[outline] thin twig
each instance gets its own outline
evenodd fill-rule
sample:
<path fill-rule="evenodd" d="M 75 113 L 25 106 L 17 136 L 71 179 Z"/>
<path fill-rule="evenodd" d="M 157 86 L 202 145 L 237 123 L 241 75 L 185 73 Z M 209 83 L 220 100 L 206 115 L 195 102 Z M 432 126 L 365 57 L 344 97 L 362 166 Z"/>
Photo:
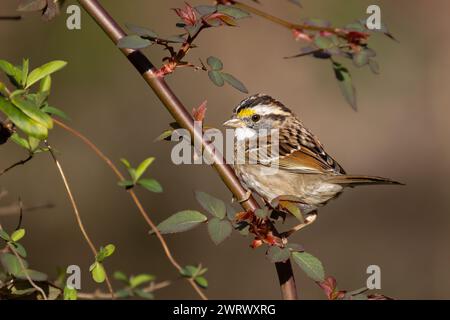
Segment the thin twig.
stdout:
<path fill-rule="evenodd" d="M 97 290 L 92 293 L 88 293 L 80 292 L 77 293 L 77 297 L 81 299 L 90 300 L 102 299 L 106 299 L 110 296 L 109 293 L 106 293 L 99 290 Z M 146 293 L 151 293 L 169 286 L 172 283 L 169 281 L 165 281 L 157 283 L 153 282 L 152 282 L 146 287 L 141 290 Z"/>
<path fill-rule="evenodd" d="M 20 165 L 23 165 L 30 161 L 33 157 L 33 154 L 31 154 L 26 158 L 27 159 L 21 160 L 8 167 L 2 171 L 0 172 L 0 176 L 4 175 L 6 173 L 16 167 Z"/>
<path fill-rule="evenodd" d="M 141 215 L 154 233 L 157 237 L 163 249 L 165 254 L 172 265 L 180 272 L 182 268 L 176 260 L 170 250 L 164 238 L 159 231 L 155 224 L 150 217 L 142 205 L 139 199 L 133 189 L 129 189 L 128 191 L 133 201 L 137 207 Z M 102 159 L 121 181 L 126 180 L 119 170 L 111 160 L 90 140 L 85 136 L 78 131 L 72 128 L 66 124 L 56 119 L 53 119 L 54 123 L 70 133 L 79 139 L 84 143 L 91 149 L 92 149 L 97 156 Z M 196 284 L 194 280 L 190 279 L 187 279 L 191 285 L 198 294 L 203 300 L 207 300 L 206 296 Z"/>
<path fill-rule="evenodd" d="M 12 245 L 8 243 L 8 246 L 5 248 L 9 248 L 9 249 L 16 257 L 19 262 L 21 269 L 30 285 L 40 292 L 44 300 L 47 300 L 47 296 L 42 288 L 37 285 L 36 284 L 31 278 L 24 263 L 22 259 L 15 249 Z M 3 230 L 2 226 L 0 224 L 0 230 Z"/>
<path fill-rule="evenodd" d="M 51 146 L 50 146 L 46 140 L 45 143 L 54 161 L 60 175 L 62 179 L 66 190 L 70 200 L 78 225 L 82 233 L 84 238 L 89 246 L 95 258 L 98 252 L 95 246 L 89 236 L 87 232 L 81 219 L 81 216 L 79 212 L 78 208 L 64 172 L 61 165 L 56 156 Z M 105 278 L 110 295 L 114 300 L 115 294 L 108 276 L 105 272 Z"/>

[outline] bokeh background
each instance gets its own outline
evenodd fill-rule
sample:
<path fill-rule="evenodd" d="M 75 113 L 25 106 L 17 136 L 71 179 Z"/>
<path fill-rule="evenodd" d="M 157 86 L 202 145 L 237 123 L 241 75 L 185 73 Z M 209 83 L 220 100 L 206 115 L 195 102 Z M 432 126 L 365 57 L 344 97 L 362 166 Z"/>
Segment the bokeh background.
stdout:
<path fill-rule="evenodd" d="M 382 293 L 401 299 L 450 299 L 450 225 L 448 183 L 450 176 L 449 110 L 450 94 L 446 84 L 450 81 L 449 62 L 450 51 L 448 17 L 450 2 L 443 0 L 424 1 L 304 0 L 302 11 L 286 1 L 262 0 L 262 9 L 295 22 L 301 17 L 320 17 L 341 25 L 363 17 L 368 4 L 379 4 L 382 9 L 382 19 L 401 42 L 396 43 L 381 35 L 373 38 L 373 47 L 378 50 L 381 75 L 373 76 L 368 69 L 351 69 L 358 90 L 359 112 L 353 112 L 341 96 L 328 62 L 307 58 L 284 61 L 283 56 L 295 54 L 300 46 L 287 30 L 255 17 L 242 21 L 239 27 L 208 30 L 198 39 L 199 48 L 192 51 L 192 61 L 212 55 L 222 58 L 226 69 L 244 82 L 252 93 L 263 92 L 273 95 L 292 108 L 319 137 L 329 151 L 348 172 L 386 176 L 407 183 L 405 187 L 378 186 L 352 189 L 320 211 L 318 222 L 294 237 L 322 261 L 328 274 L 336 277 L 340 288 L 349 290 L 366 286 L 366 267 L 375 263 L 382 268 Z M 69 66 L 55 76 L 51 104 L 65 110 L 71 117 L 71 125 L 89 137 L 116 162 L 123 156 L 136 163 L 149 156 L 158 158 L 148 173 L 161 182 L 165 190 L 161 195 L 138 191 L 146 208 L 157 223 L 177 211 L 189 208 L 200 209 L 193 196 L 193 190 L 204 190 L 223 199 L 230 199 L 231 195 L 211 168 L 203 165 L 175 166 L 170 159 L 171 143 L 153 141 L 171 122 L 170 116 L 127 61 L 83 11 L 81 31 L 68 31 L 65 27 L 65 14 L 46 24 L 35 14 L 26 14 L 21 22 L 0 22 L 0 58 L 19 63 L 23 57 L 29 57 L 33 67 L 54 59 L 68 60 Z M 156 293 L 159 299 L 189 299 L 198 297 L 185 281 L 177 280 L 178 275 L 165 257 L 157 240 L 147 235 L 148 228 L 127 195 L 117 186 L 115 176 L 86 146 L 57 127 L 51 134 L 51 142 L 61 153 L 59 157 L 68 176 L 88 231 L 97 245 L 115 243 L 117 252 L 106 264 L 108 271 L 121 270 L 129 274 L 145 272 L 155 274 L 159 280 L 176 280 L 173 285 Z M 0 186 L 10 192 L 0 205 L 12 204 L 20 196 L 28 207 L 51 202 L 55 208 L 25 213 L 23 223 L 28 233 L 23 242 L 28 249 L 32 267 L 54 275 L 57 266 L 80 265 L 83 270 L 83 291 L 93 290 L 95 286 L 87 271 L 93 258 L 78 229 L 63 185 L 48 154 L 41 154 L 28 164 L 0 177 Z M 201 263 L 209 268 L 207 275 L 210 285 L 208 297 L 218 299 L 278 299 L 280 295 L 274 266 L 264 259 L 264 249 L 250 250 L 250 239 L 235 234 L 218 248 L 209 240 L 205 226 L 189 232 L 165 237 L 177 258 L 183 265 Z M 230 87 L 218 88 L 211 84 L 206 73 L 181 70 L 166 79 L 187 106 L 196 106 L 208 99 L 207 123 L 218 127 L 231 113 L 232 108 L 245 96 Z M 101 1 L 122 26 L 127 22 L 152 28 L 161 34 L 174 35 L 176 18 L 169 8 L 184 6 L 182 0 Z M 300 295 L 304 299 L 322 299 L 325 295 L 294 265 Z M 0 169 L 27 155 L 11 143 L 0 148 Z M 16 0 L 1 0 L 0 14 L 15 14 Z M 1 216 L 0 220 L 5 228 L 15 228 L 18 216 Z M 157 47 L 145 51 L 153 61 L 160 63 L 163 54 Z M 191 0 L 192 5 L 208 2 Z"/>

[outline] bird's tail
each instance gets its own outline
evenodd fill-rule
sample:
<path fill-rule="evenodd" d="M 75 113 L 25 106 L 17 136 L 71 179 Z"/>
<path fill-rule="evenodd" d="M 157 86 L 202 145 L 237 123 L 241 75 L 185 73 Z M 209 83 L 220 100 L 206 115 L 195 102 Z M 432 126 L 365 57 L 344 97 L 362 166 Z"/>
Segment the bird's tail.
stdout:
<path fill-rule="evenodd" d="M 336 175 L 331 177 L 329 181 L 333 183 L 353 187 L 351 186 L 368 185 L 378 184 L 381 185 L 403 185 L 405 184 L 390 179 L 379 177 L 371 176 L 349 175 Z"/>

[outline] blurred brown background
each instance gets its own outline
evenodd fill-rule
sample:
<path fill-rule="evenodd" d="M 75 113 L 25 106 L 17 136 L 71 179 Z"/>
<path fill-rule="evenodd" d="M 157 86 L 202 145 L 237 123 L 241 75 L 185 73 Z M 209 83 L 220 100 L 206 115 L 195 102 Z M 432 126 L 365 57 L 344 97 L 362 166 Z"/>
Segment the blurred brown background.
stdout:
<path fill-rule="evenodd" d="M 367 265 L 378 264 L 382 271 L 382 293 L 399 298 L 450 298 L 450 250 L 448 181 L 450 177 L 449 111 L 450 93 L 445 84 L 450 80 L 448 57 L 450 53 L 448 18 L 450 2 L 444 0 L 422 1 L 304 0 L 302 11 L 285 1 L 264 0 L 262 9 L 292 21 L 304 16 L 330 19 L 337 26 L 364 17 L 368 4 L 380 4 L 384 21 L 401 42 L 396 44 L 383 36 L 373 38 L 373 47 L 378 51 L 382 74 L 374 77 L 368 69 L 357 70 L 350 66 L 358 91 L 359 111 L 355 114 L 341 96 L 328 62 L 307 58 L 283 61 L 282 56 L 295 54 L 299 47 L 288 31 L 258 18 L 242 21 L 239 28 L 223 28 L 205 31 L 198 41 L 200 47 L 192 52 L 192 61 L 214 55 L 223 59 L 226 69 L 244 82 L 252 93 L 265 92 L 278 98 L 294 110 L 321 139 L 327 149 L 349 172 L 386 176 L 407 183 L 406 187 L 366 187 L 350 190 L 321 210 L 316 224 L 294 237 L 322 261 L 328 274 L 336 277 L 341 289 L 356 289 L 365 285 Z M 29 57 L 33 67 L 54 59 L 68 60 L 69 65 L 55 77 L 51 103 L 67 112 L 72 120 L 70 124 L 95 141 L 114 161 L 124 156 L 136 163 L 151 155 L 157 158 L 149 172 L 163 184 L 165 191 L 162 195 L 139 191 L 145 206 L 157 222 L 177 211 L 189 208 L 201 209 L 193 197 L 193 190 L 204 190 L 223 199 L 230 199 L 231 195 L 211 168 L 204 166 L 174 166 L 170 159 L 171 143 L 154 143 L 153 139 L 166 128 L 171 118 L 139 76 L 88 16 L 82 12 L 82 31 L 68 31 L 65 27 L 65 13 L 51 23 L 43 23 L 37 15 L 29 14 L 20 22 L 0 22 L 0 58 L 20 63 L 23 57 Z M 58 128 L 51 133 L 51 142 L 61 152 L 60 159 L 67 173 L 88 231 L 97 245 L 115 243 L 118 249 L 106 264 L 107 271 L 122 270 L 128 273 L 150 272 L 160 280 L 175 279 L 177 274 L 165 257 L 157 240 L 147 235 L 148 228 L 127 195 L 116 184 L 116 179 L 105 165 L 78 140 Z M 10 195 L 0 206 L 13 202 L 20 196 L 28 206 L 51 202 L 56 208 L 26 214 L 23 221 L 28 234 L 23 242 L 28 249 L 31 265 L 36 269 L 55 274 L 55 267 L 78 263 L 83 269 L 83 291 L 95 289 L 87 271 L 92 258 L 76 224 L 62 183 L 48 154 L 44 154 L 0 178 L 0 186 L 8 190 Z M 207 292 L 210 298 L 267 299 L 280 297 L 275 268 L 264 257 L 264 250 L 249 250 L 250 240 L 233 233 L 232 239 L 217 247 L 209 239 L 205 227 L 190 232 L 166 237 L 176 257 L 183 264 L 202 263 L 210 269 L 207 275 L 211 285 Z M 218 127 L 231 113 L 232 108 L 245 96 L 230 87 L 218 88 L 211 84 L 206 74 L 180 70 L 166 79 L 187 106 L 196 106 L 206 99 L 209 107 L 207 122 Z M 182 1 L 117 1 L 101 1 L 121 24 L 128 22 L 149 27 L 164 35 L 174 34 L 176 17 L 169 8 L 184 6 Z M 295 266 L 299 292 L 303 299 L 325 298 L 321 290 Z M 172 286 L 157 292 L 157 298 L 198 298 L 185 281 L 178 281 Z M 11 143 L 0 148 L 0 169 L 5 167 L 27 155 Z M 3 0 L 0 4 L 0 14 L 15 14 L 16 0 Z M 156 64 L 164 54 L 157 47 L 145 51 Z M 5 228 L 15 228 L 16 217 L 0 217 Z M 193 5 L 208 1 L 191 1 Z"/>

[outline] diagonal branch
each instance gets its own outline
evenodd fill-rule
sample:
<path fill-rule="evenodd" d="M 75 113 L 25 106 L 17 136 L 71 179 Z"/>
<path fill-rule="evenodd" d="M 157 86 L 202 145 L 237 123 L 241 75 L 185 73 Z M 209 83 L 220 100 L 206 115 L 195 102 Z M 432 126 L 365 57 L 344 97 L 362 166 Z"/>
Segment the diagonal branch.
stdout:
<path fill-rule="evenodd" d="M 232 168 L 225 162 L 222 155 L 214 149 L 214 146 L 203 139 L 203 134 L 198 130 L 194 130 L 194 120 L 191 115 L 162 77 L 157 77 L 157 71 L 153 65 L 140 51 L 136 50 L 122 48 L 121 51 L 135 67 L 172 116 L 181 127 L 189 131 L 193 138 L 201 142 L 204 151 L 213 161 L 213 166 L 225 184 L 237 199 L 247 199 L 241 202 L 244 209 L 248 211 L 254 211 L 260 207 L 252 196 L 247 197 L 247 192 L 240 183 Z M 109 14 L 97 0 L 77 0 L 115 44 L 126 34 L 114 19 Z M 277 266 L 285 265 L 282 267 L 277 267 L 278 274 L 281 286 L 282 295 L 284 299 L 295 299 L 297 296 L 295 282 L 291 266 L 289 260 L 283 263 L 277 263 Z"/>

